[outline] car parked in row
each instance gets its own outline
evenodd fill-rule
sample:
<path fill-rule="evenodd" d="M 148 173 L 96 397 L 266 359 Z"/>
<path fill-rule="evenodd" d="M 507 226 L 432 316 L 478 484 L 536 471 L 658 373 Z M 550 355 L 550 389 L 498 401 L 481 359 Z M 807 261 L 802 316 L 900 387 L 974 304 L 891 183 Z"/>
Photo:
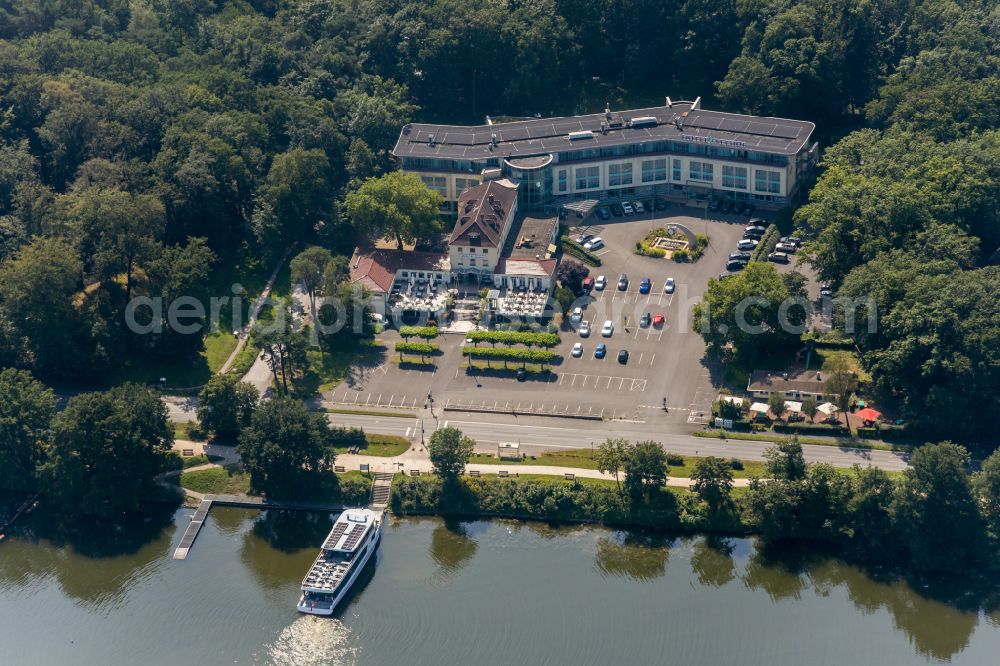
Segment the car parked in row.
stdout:
<path fill-rule="evenodd" d="M 630 203 L 631 204 L 636 214 L 641 214 L 645 213 L 645 208 L 641 201 L 635 201 Z"/>
<path fill-rule="evenodd" d="M 571 356 L 578 358 L 582 356 L 584 349 L 582 343 L 578 342 L 573 345 L 571 352 Z"/>
<path fill-rule="evenodd" d="M 612 337 L 614 330 L 614 323 L 610 320 L 606 320 L 602 327 L 601 333 L 602 337 Z"/>
<path fill-rule="evenodd" d="M 797 246 L 793 244 L 780 242 L 776 245 L 775 249 L 780 252 L 783 252 L 787 254 L 794 254 L 797 250 Z"/>
<path fill-rule="evenodd" d="M 590 336 L 590 322 L 587 320 L 582 320 L 579 325 L 578 331 L 580 336 L 585 338 Z"/>
<path fill-rule="evenodd" d="M 665 321 L 664 315 L 658 313 L 658 314 L 654 315 L 652 322 L 653 326 L 658 328 L 664 325 Z"/>
<path fill-rule="evenodd" d="M 649 294 L 651 290 L 651 282 L 650 278 L 646 277 L 642 279 L 640 284 L 639 291 L 640 294 Z"/>
<path fill-rule="evenodd" d="M 652 315 L 648 312 L 646 312 L 641 315 L 639 324 L 641 328 L 645 328 L 650 326 L 652 322 Z"/>
<path fill-rule="evenodd" d="M 627 290 L 629 282 L 629 280 L 626 274 L 622 273 L 619 277 L 617 286 L 618 290 L 623 291 Z"/>
<path fill-rule="evenodd" d="M 769 254 L 767 258 L 770 261 L 775 263 L 788 264 L 790 261 L 788 254 L 780 251 L 776 251 Z"/>
<path fill-rule="evenodd" d="M 597 291 L 602 291 L 606 288 L 607 282 L 606 276 L 600 274 L 595 281 L 594 286 Z"/>
<path fill-rule="evenodd" d="M 598 207 L 595 211 L 595 213 L 600 220 L 606 220 L 610 219 L 611 215 L 607 207 Z"/>
<path fill-rule="evenodd" d="M 607 347 L 605 343 L 600 343 L 596 346 L 594 354 L 595 358 L 599 359 L 603 359 L 606 355 Z"/>
<path fill-rule="evenodd" d="M 750 262 L 751 254 L 747 252 L 733 252 L 728 256 L 728 261 L 739 261 L 745 263 Z"/>
<path fill-rule="evenodd" d="M 604 247 L 604 242 L 602 238 L 598 237 L 593 237 L 583 244 L 584 249 L 591 251 L 595 251 L 600 249 Z"/>
<path fill-rule="evenodd" d="M 675 289 L 675 279 L 672 277 L 668 277 L 664 284 L 664 293 L 670 294 L 674 293 Z"/>
<path fill-rule="evenodd" d="M 743 251 L 747 251 L 755 249 L 759 243 L 759 241 L 755 239 L 742 239 L 737 244 L 737 249 Z"/>
<path fill-rule="evenodd" d="M 623 211 L 620 205 L 616 203 L 612 203 L 609 207 L 611 212 L 614 217 L 620 217 L 623 215 Z"/>
<path fill-rule="evenodd" d="M 620 364 L 627 364 L 629 358 L 629 354 L 628 350 L 620 350 L 617 359 Z"/>
<path fill-rule="evenodd" d="M 623 201 L 621 204 L 621 208 L 625 215 L 632 215 L 635 211 L 631 203 L 627 201 Z"/>
<path fill-rule="evenodd" d="M 579 324 L 583 317 L 583 311 L 581 307 L 577 307 L 573 309 L 571 316 L 571 323 L 575 324 Z"/>
<path fill-rule="evenodd" d="M 801 247 L 802 242 L 798 237 L 792 236 L 784 236 L 780 238 L 779 242 L 788 244 L 793 245 L 797 247 Z"/>
<path fill-rule="evenodd" d="M 747 263 L 740 261 L 729 261 L 726 266 L 727 270 L 731 272 L 736 272 L 741 270 L 746 267 Z"/>

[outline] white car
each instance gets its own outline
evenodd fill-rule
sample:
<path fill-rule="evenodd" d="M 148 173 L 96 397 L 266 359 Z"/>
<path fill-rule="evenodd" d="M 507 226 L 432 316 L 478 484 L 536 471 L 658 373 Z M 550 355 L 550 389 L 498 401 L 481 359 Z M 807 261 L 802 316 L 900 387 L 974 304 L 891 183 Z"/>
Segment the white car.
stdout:
<path fill-rule="evenodd" d="M 580 322 L 578 332 L 581 337 L 589 337 L 590 333 L 590 324 L 588 320 L 584 320 Z"/>
<path fill-rule="evenodd" d="M 576 342 L 572 348 L 571 353 L 573 357 L 581 357 L 584 351 L 582 343 Z"/>
<path fill-rule="evenodd" d="M 574 238 L 575 242 L 581 245 L 584 245 L 592 239 L 594 235 L 587 234 L 583 234 L 585 235 L 580 235 Z"/>
<path fill-rule="evenodd" d="M 606 288 L 607 282 L 606 276 L 600 274 L 595 281 L 595 290 L 602 291 Z"/>
<path fill-rule="evenodd" d="M 675 289 L 675 280 L 672 276 L 666 279 L 664 286 L 664 292 L 668 294 L 674 293 Z"/>
<path fill-rule="evenodd" d="M 604 246 L 604 241 L 599 237 L 595 237 L 583 244 L 584 248 L 589 251 L 594 251 L 600 249 Z"/>
<path fill-rule="evenodd" d="M 581 322 L 583 316 L 583 312 L 581 307 L 577 307 L 573 309 L 571 317 L 571 321 L 573 324 L 577 324 Z"/>
<path fill-rule="evenodd" d="M 606 320 L 602 326 L 601 335 L 604 337 L 610 337 L 613 335 L 614 327 L 612 320 Z"/>
<path fill-rule="evenodd" d="M 759 241 L 751 239 L 742 239 L 737 244 L 737 248 L 742 251 L 746 251 L 755 249 L 759 243 Z"/>
<path fill-rule="evenodd" d="M 629 215 L 634 214 L 635 210 L 630 202 L 625 201 L 621 203 L 621 207 L 625 215 Z"/>
<path fill-rule="evenodd" d="M 640 201 L 636 201 L 631 204 L 637 214 L 641 214 L 645 212 L 645 209 L 643 205 Z"/>
<path fill-rule="evenodd" d="M 779 242 L 776 246 L 776 250 L 788 254 L 794 254 L 797 250 L 797 246 L 792 243 Z"/>

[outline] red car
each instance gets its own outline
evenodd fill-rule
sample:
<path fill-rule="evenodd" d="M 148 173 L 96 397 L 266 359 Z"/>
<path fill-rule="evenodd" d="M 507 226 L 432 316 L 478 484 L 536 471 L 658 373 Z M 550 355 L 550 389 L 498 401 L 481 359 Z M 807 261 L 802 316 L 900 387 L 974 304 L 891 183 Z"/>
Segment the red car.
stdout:
<path fill-rule="evenodd" d="M 654 327 L 658 327 L 663 326 L 665 320 L 663 314 L 656 314 L 653 318 L 652 323 Z"/>

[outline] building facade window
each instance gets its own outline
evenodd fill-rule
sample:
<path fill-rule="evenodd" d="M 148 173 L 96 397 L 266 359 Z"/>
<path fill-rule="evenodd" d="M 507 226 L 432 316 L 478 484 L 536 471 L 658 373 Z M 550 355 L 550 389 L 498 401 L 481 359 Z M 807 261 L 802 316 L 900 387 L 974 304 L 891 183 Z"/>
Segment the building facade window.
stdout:
<path fill-rule="evenodd" d="M 755 191 L 773 194 L 779 194 L 781 190 L 781 172 L 775 171 L 757 169 L 755 172 Z"/>
<path fill-rule="evenodd" d="M 442 195 L 443 197 L 447 198 L 447 178 L 443 176 L 430 176 L 424 175 L 420 178 L 426 186 Z"/>
<path fill-rule="evenodd" d="M 564 169 L 558 171 L 558 192 L 566 192 L 568 188 L 568 171 Z"/>
<path fill-rule="evenodd" d="M 596 189 L 600 187 L 600 167 L 596 166 L 579 167 L 575 169 L 576 190 L 590 189 Z"/>
<path fill-rule="evenodd" d="M 723 187 L 747 190 L 747 168 L 728 165 L 723 165 L 722 170 L 722 183 Z"/>
<path fill-rule="evenodd" d="M 666 181 L 667 162 L 666 157 L 662 159 L 648 160 L 642 162 L 642 177 L 641 179 L 643 183 L 662 181 Z"/>
<path fill-rule="evenodd" d="M 479 180 L 474 178 L 466 178 L 456 177 L 455 181 L 456 193 L 459 195 L 466 190 L 476 186 L 480 184 Z"/>
<path fill-rule="evenodd" d="M 622 163 L 620 164 L 613 164 L 609 165 L 609 187 L 631 185 L 633 181 L 632 178 L 632 163 Z"/>
<path fill-rule="evenodd" d="M 714 164 L 706 162 L 691 161 L 689 165 L 689 179 L 695 181 L 714 182 Z"/>
<path fill-rule="evenodd" d="M 682 181 L 682 163 L 680 159 L 672 159 L 672 177 L 673 181 L 678 182 Z"/>

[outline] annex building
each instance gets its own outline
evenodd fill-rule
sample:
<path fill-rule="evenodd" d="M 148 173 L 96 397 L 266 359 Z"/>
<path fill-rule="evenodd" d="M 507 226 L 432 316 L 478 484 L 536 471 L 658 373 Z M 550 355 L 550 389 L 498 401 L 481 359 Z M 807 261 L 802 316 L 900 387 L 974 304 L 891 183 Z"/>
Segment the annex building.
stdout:
<path fill-rule="evenodd" d="M 427 186 L 441 194 L 450 213 L 456 214 L 464 191 L 501 177 L 518 185 L 518 205 L 524 210 L 550 210 L 578 199 L 610 200 L 657 195 L 680 200 L 722 198 L 750 201 L 759 206 L 781 208 L 795 199 L 804 177 L 816 166 L 819 145 L 809 142 L 815 125 L 805 121 L 743 115 L 702 109 L 699 101 L 673 101 L 668 97 L 663 106 L 625 111 L 615 111 L 571 117 L 530 119 L 498 124 L 459 126 L 414 123 L 404 126 L 392 153 L 400 160 L 402 170 L 418 174 Z"/>

